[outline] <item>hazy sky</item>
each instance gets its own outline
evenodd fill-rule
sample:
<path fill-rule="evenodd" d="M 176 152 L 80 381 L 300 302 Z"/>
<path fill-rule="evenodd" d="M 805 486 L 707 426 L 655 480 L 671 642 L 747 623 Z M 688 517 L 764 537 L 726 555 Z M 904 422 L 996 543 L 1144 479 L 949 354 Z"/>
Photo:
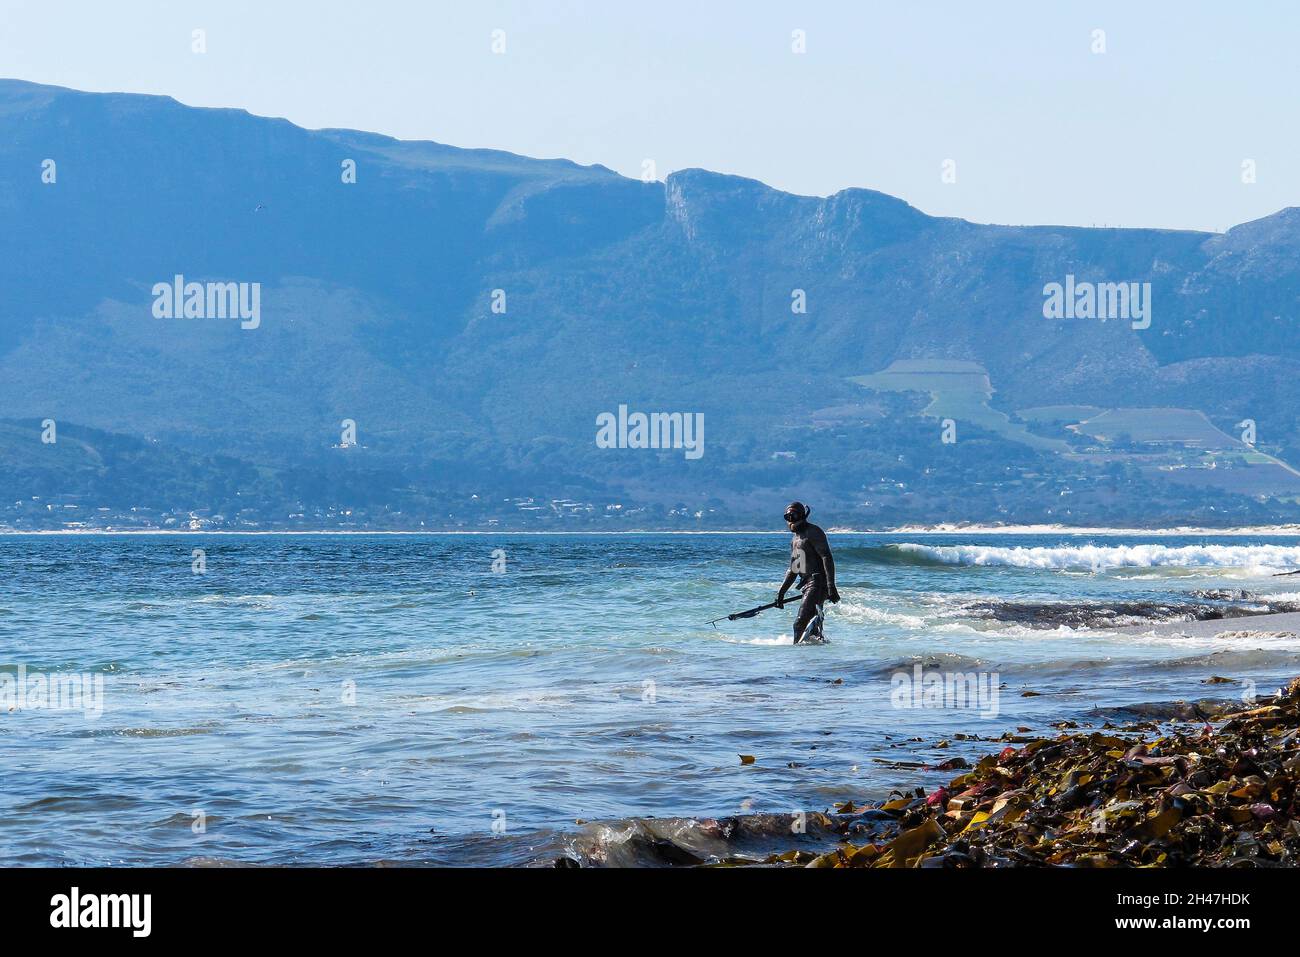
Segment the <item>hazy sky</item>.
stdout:
<path fill-rule="evenodd" d="M 653 159 L 659 176 L 692 165 L 749 176 L 790 191 L 820 195 L 859 185 L 898 195 L 927 212 L 984 222 L 1098 224 L 1220 229 L 1300 203 L 1300 54 L 1300 3 L 1175 0 L 981 2 L 760 2 L 756 0 L 461 2 L 298 0 L 0 0 L 0 75 L 91 90 L 165 93 L 187 104 L 240 107 L 310 127 L 351 127 L 463 146 L 494 147 L 535 156 L 562 156 L 639 176 L 645 159 Z M 206 30 L 207 53 L 191 52 L 195 28 Z M 1242 183 L 1242 161 L 1254 160 L 1257 183 Z M 492 52 L 492 31 L 505 30 L 506 53 Z M 956 183 L 941 182 L 942 163 L 955 160 Z M 806 32 L 806 53 L 791 52 L 794 30 Z M 1104 30 L 1105 53 L 1093 53 L 1094 30 Z"/>

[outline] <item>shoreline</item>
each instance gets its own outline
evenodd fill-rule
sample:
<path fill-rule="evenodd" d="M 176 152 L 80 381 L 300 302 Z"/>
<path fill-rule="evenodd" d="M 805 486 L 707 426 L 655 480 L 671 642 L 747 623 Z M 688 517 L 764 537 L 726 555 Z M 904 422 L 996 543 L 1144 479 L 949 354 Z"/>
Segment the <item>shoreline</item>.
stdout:
<path fill-rule="evenodd" d="M 875 812 L 898 814 L 891 831 L 857 845 L 846 839 L 842 847 L 805 859 L 797 852 L 764 862 L 813 867 L 1179 867 L 1296 866 L 1300 859 L 1300 763 L 1294 745 L 1300 734 L 1300 678 L 1295 678 L 1271 697 L 1226 705 L 1204 716 L 1194 702 L 1195 720 L 1162 722 L 1144 721 L 1053 737 L 1003 736 L 1011 743 L 999 753 L 986 755 L 946 785 L 881 804 Z"/>
<path fill-rule="evenodd" d="M 1300 677 L 1296 677 L 1274 695 L 1249 702 L 1177 701 L 1162 704 L 1183 716 L 1105 724 L 1050 737 L 1010 731 L 985 741 L 1005 744 L 973 761 L 957 760 L 949 769 L 963 772 L 929 791 L 919 786 L 880 802 L 845 802 L 828 810 L 785 814 L 758 813 L 721 818 L 639 818 L 592 823 L 585 832 L 568 834 L 560 853 L 533 861 L 530 866 L 579 867 L 701 867 L 908 868 L 1057 867 L 1300 867 Z"/>
<path fill-rule="evenodd" d="M 787 536 L 789 531 L 758 529 L 672 530 L 634 529 L 614 531 L 598 530 L 419 530 L 397 529 L 358 530 L 354 529 L 260 529 L 244 530 L 222 529 L 52 529 L 28 530 L 0 528 L 0 538 L 43 537 L 206 536 L 467 536 L 490 537 L 528 536 L 744 536 Z M 929 536 L 976 535 L 981 536 L 1049 536 L 1166 537 L 1300 537 L 1300 525 L 1244 526 L 1233 528 L 1183 527 L 1149 528 L 1042 526 L 939 526 L 906 526 L 886 529 L 833 527 L 826 529 L 830 535 Z"/>
<path fill-rule="evenodd" d="M 565 837 L 562 852 L 532 865 L 564 867 L 600 866 L 931 867 L 1117 867 L 1300 866 L 1300 676 L 1270 695 L 1253 696 L 1253 681 L 1210 674 L 1196 683 L 1208 695 L 1219 689 L 1234 696 L 1117 705 L 1100 715 L 1081 708 L 1073 719 L 1056 724 L 1056 736 L 1019 726 L 980 743 L 1000 747 L 923 768 L 930 771 L 952 770 L 957 776 L 928 790 L 918 784 L 883 801 L 846 802 L 824 810 L 789 814 L 762 813 L 722 817 L 633 818 L 592 824 Z M 1300 634 L 1300 611 L 1200 621 L 1165 622 L 1114 629 L 1124 634 L 1247 638 Z"/>

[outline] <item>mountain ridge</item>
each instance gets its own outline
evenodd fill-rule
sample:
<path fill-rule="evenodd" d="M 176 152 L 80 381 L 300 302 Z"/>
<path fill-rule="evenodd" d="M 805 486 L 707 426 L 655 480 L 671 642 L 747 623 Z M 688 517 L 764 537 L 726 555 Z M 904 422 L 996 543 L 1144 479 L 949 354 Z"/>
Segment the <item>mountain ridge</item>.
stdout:
<path fill-rule="evenodd" d="M 1166 519 L 1203 518 L 1216 501 L 1237 514 L 1289 514 L 1295 489 L 1243 452 L 1236 490 L 1216 490 L 1226 472 L 1190 451 L 1174 462 L 1163 445 L 1097 451 L 1064 424 L 1036 425 L 1048 443 L 1073 442 L 1070 456 L 1025 448 L 1001 423 L 1023 410 L 1066 404 L 1112 409 L 1193 408 L 1223 429 L 1252 418 L 1270 455 L 1300 458 L 1300 210 L 1293 206 L 1221 234 L 1182 230 L 993 225 L 930 215 L 889 194 L 856 186 L 824 197 L 793 195 L 746 177 L 688 168 L 649 184 L 604 168 L 339 129 L 310 130 L 240 110 L 186 106 L 167 96 L 83 93 L 4 79 L 0 83 L 0 328 L 0 419 L 65 422 L 106 435 L 148 437 L 181 453 L 286 474 L 369 474 L 374 501 L 411 483 L 450 495 L 582 497 L 595 508 L 671 507 L 744 523 L 807 484 L 826 490 L 854 521 L 902 508 L 916 520 L 1043 520 L 1052 498 L 1119 463 L 1138 492 L 1105 500 L 1141 522 L 1144 499 Z M 619 408 L 703 413 L 708 424 L 704 459 L 596 448 L 594 418 Z M 263 321 L 251 332 L 232 322 L 155 319 L 149 290 L 179 274 L 189 280 L 260 283 Z M 1150 284 L 1153 321 L 1142 330 L 1126 319 L 1046 320 L 1043 290 L 1070 277 L 1084 283 Z M 989 395 L 874 391 L 854 382 L 902 360 L 975 362 L 990 377 Z M 935 410 L 953 401 L 960 441 L 944 448 Z M 340 465 L 339 435 L 344 419 L 355 421 L 362 441 Z M 1172 485 L 1190 475 L 1209 491 L 1194 503 Z M 896 472 L 913 500 L 872 491 Z M 330 498 L 325 479 L 290 484 Z M 22 498 L 22 480 L 12 476 L 0 494 Z M 43 160 L 57 162 L 56 182 L 42 182 Z M 344 161 L 356 161 L 356 182 L 343 178 Z"/>
<path fill-rule="evenodd" d="M 236 114 L 250 119 L 285 124 L 305 133 L 331 136 L 358 141 L 370 140 L 407 147 L 429 147 L 446 153 L 520 160 L 533 164 L 551 164 L 604 174 L 633 183 L 642 181 L 619 173 L 600 163 L 584 165 L 565 157 L 536 157 L 494 147 L 463 147 L 428 139 L 404 139 L 380 132 L 330 126 L 320 127 L 303 126 L 285 117 L 259 114 L 242 107 L 193 106 L 166 94 L 120 91 L 89 91 L 9 77 L 0 77 L 0 104 L 7 89 L 49 93 L 46 104 L 61 94 L 80 96 L 162 101 L 186 110 Z M 1224 236 L 1238 228 L 1264 222 L 1284 213 L 1300 214 L 1300 206 L 1287 207 L 1257 219 L 1238 224 L 1221 233 L 1176 228 L 1137 226 L 1095 227 L 1046 223 L 1023 224 L 979 223 L 959 217 L 949 217 L 926 213 L 900 197 L 866 186 L 849 186 L 828 194 L 807 194 L 790 192 L 742 174 L 719 172 L 700 167 L 686 167 L 669 172 L 663 179 L 654 181 L 666 187 L 673 178 L 686 174 L 705 173 L 709 176 L 755 184 L 768 191 L 799 199 L 831 200 L 846 194 L 865 193 L 905 206 L 930 219 L 954 221 L 979 226 L 998 226 L 1010 229 L 1036 229 L 1142 231 L 1195 234 L 1209 237 Z"/>

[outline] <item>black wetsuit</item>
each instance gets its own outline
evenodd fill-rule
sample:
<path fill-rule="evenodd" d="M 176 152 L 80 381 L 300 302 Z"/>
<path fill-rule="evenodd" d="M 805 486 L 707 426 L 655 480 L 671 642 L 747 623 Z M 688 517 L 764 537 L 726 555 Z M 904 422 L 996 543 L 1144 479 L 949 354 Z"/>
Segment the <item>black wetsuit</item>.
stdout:
<path fill-rule="evenodd" d="M 828 596 L 828 578 L 823 555 L 829 555 L 829 545 L 824 531 L 818 526 L 805 522 L 792 534 L 790 572 L 800 576 L 797 588 L 802 592 L 803 597 L 793 628 L 795 642 L 799 641 L 808 625 L 819 613 Z"/>

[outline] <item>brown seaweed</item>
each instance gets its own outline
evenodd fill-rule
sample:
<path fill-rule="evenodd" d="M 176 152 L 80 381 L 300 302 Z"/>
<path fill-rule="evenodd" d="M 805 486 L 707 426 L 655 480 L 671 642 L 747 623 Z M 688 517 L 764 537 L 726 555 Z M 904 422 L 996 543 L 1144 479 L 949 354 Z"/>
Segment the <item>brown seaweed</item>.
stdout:
<path fill-rule="evenodd" d="M 1105 730 L 1030 739 L 985 756 L 946 785 L 928 794 L 920 789 L 874 808 L 897 816 L 897 827 L 876 840 L 859 846 L 849 841 L 831 851 L 814 856 L 801 851 L 768 858 L 767 864 L 818 867 L 963 867 L 1002 866 L 1135 867 L 1275 867 L 1300 865 L 1300 681 L 1298 677 L 1272 699 L 1247 707 L 1225 708 L 1202 725 L 1169 727 L 1157 737 L 1123 737 Z M 842 814 L 870 808 L 848 802 L 836 809 Z"/>

